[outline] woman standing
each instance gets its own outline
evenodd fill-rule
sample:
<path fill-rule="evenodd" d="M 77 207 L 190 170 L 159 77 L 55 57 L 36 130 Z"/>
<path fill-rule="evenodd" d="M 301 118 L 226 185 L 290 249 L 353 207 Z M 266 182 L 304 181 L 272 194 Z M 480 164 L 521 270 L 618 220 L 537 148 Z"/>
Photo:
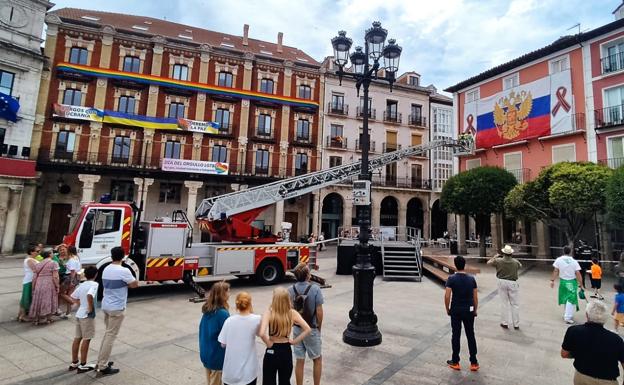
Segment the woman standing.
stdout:
<path fill-rule="evenodd" d="M 229 316 L 229 283 L 222 281 L 214 284 L 209 291 L 206 301 L 202 307 L 203 314 L 199 328 L 199 339 L 200 357 L 203 364 L 206 369 L 207 381 L 208 385 L 222 385 L 222 374 L 225 350 L 219 343 L 218 338 L 225 322 Z"/>
<path fill-rule="evenodd" d="M 24 260 L 23 264 L 24 270 L 24 275 L 22 289 L 22 295 L 20 301 L 20 305 L 17 320 L 20 322 L 25 322 L 29 321 L 28 314 L 32 300 L 32 282 L 35 268 L 37 264 L 36 256 L 39 254 L 39 249 L 34 245 L 28 246 L 28 254 Z"/>
<path fill-rule="evenodd" d="M 291 345 L 295 345 L 299 343 L 310 334 L 311 330 L 310 326 L 304 321 L 300 314 L 291 307 L 291 300 L 287 290 L 281 287 L 274 289 L 272 303 L 269 309 L 264 313 L 259 331 L 260 336 L 267 346 L 263 362 L 263 385 L 289 385 L 293 367 Z M 301 334 L 294 340 L 290 338 L 292 329 L 295 324 L 303 330 Z M 279 375 L 279 383 L 275 380 Z"/>
<path fill-rule="evenodd" d="M 57 263 L 52 260 L 52 249 L 46 249 L 41 254 L 44 260 L 34 267 L 34 276 L 32 285 L 33 291 L 33 296 L 29 314 L 35 325 L 38 325 L 41 318 L 46 318 L 46 323 L 52 323 L 52 317 L 58 309 L 59 277 L 58 273 L 59 267 Z"/>
<path fill-rule="evenodd" d="M 226 320 L 218 337 L 218 340 L 225 349 L 225 354 L 222 375 L 223 385 L 256 385 L 258 369 L 258 362 L 255 343 L 255 338 L 258 333 L 261 317 L 253 313 L 251 298 L 250 294 L 246 292 L 240 292 L 236 298 L 236 307 L 238 314 L 230 317 Z"/>
<path fill-rule="evenodd" d="M 80 272 L 82 268 L 77 252 L 76 247 L 72 246 L 66 247 L 62 245 L 65 250 L 61 252 L 61 256 L 65 255 L 65 274 L 63 275 L 59 274 L 61 283 L 60 298 L 66 305 L 66 309 L 65 314 L 61 317 L 66 318 L 69 316 L 73 302 L 71 295 L 80 282 Z M 58 249 L 62 249 L 60 245 Z"/>

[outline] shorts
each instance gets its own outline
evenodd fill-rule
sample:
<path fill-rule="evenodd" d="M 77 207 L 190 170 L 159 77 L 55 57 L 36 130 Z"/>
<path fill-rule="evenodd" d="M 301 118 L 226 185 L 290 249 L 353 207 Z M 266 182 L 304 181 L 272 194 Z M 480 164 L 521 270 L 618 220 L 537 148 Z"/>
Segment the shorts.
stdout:
<path fill-rule="evenodd" d="M 309 358 L 313 360 L 318 358 L 322 356 L 321 347 L 322 349 L 321 335 L 320 331 L 316 328 L 312 328 L 310 334 L 301 342 L 293 347 L 295 359 L 305 359 L 306 351 Z M 296 338 L 301 332 L 301 328 L 295 327 L 293 331 L 293 337 Z"/>
<path fill-rule="evenodd" d="M 616 312 L 615 319 L 620 325 L 624 325 L 624 313 L 617 313 Z"/>
<path fill-rule="evenodd" d="M 75 338 L 79 339 L 89 340 L 94 338 L 95 334 L 95 318 L 86 317 L 88 318 L 76 318 Z"/>
<path fill-rule="evenodd" d="M 595 279 L 591 278 L 591 288 L 596 289 L 600 289 L 601 287 L 601 279 Z"/>

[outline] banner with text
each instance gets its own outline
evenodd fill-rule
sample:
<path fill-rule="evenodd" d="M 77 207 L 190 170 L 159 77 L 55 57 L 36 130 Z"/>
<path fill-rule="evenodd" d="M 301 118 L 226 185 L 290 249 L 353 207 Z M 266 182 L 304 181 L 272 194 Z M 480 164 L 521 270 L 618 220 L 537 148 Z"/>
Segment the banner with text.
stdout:
<path fill-rule="evenodd" d="M 161 167 L 163 171 L 177 172 L 200 173 L 205 174 L 228 175 L 229 170 L 228 163 L 207 161 L 187 160 L 179 159 L 163 158 Z"/>

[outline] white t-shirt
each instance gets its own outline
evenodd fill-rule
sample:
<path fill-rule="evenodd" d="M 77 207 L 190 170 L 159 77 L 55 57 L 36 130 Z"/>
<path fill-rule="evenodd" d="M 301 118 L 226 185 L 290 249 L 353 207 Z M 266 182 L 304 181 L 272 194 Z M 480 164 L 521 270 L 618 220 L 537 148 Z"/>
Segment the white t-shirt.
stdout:
<path fill-rule="evenodd" d="M 127 301 L 128 289 L 128 284 L 136 280 L 128 268 L 115 264 L 109 264 L 104 270 L 102 274 L 102 281 L 104 292 L 101 309 L 108 311 L 114 311 L 125 310 Z"/>
<path fill-rule="evenodd" d="M 80 273 L 81 268 L 81 264 L 79 258 L 77 257 L 71 257 L 66 263 L 66 271 L 68 275 L 72 270 L 76 272 L 76 273 Z"/>
<path fill-rule="evenodd" d="M 222 376 L 223 382 L 229 385 L 246 385 L 257 378 L 259 368 L 256 349 L 256 335 L 261 320 L 261 316 L 254 314 L 243 316 L 237 314 L 227 318 L 218 337 L 219 342 L 226 345 Z"/>
<path fill-rule="evenodd" d="M 580 265 L 575 259 L 570 256 L 564 255 L 558 257 L 552 265 L 559 270 L 559 278 L 566 280 L 571 280 L 576 278 L 576 271 L 580 271 L 581 269 Z"/>
<path fill-rule="evenodd" d="M 33 281 L 34 273 L 29 264 L 29 260 L 33 260 L 33 265 L 35 265 L 38 263 L 34 258 L 26 257 L 23 262 L 24 272 L 23 284 L 29 283 Z"/>
<path fill-rule="evenodd" d="M 80 305 L 76 313 L 76 318 L 82 319 L 87 318 L 88 314 L 88 296 L 91 295 L 93 299 L 95 307 L 95 302 L 97 297 L 98 287 L 98 282 L 88 280 L 81 283 L 74 291 L 71 295 L 72 298 L 80 300 Z"/>

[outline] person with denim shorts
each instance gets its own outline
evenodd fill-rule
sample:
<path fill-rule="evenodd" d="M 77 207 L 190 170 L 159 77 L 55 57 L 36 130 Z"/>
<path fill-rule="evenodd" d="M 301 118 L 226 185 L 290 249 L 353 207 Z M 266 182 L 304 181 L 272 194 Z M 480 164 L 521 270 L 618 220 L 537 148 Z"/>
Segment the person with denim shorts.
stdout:
<path fill-rule="evenodd" d="M 295 371 L 296 385 L 303 385 L 303 378 L 305 359 L 306 353 L 313 362 L 313 377 L 314 385 L 319 385 L 322 371 L 321 332 L 321 328 L 323 320 L 323 304 L 324 300 L 319 286 L 310 282 L 310 270 L 306 263 L 299 263 L 293 271 L 297 282 L 288 289 L 291 299 L 294 303 L 297 296 L 305 295 L 306 299 L 304 305 L 307 309 L 306 313 L 310 314 L 311 318 L 307 320 L 312 330 L 310 334 L 301 343 L 294 345 L 294 353 L 296 360 Z M 303 331 L 298 327 L 294 325 L 293 332 L 293 338 L 295 338 Z"/>

